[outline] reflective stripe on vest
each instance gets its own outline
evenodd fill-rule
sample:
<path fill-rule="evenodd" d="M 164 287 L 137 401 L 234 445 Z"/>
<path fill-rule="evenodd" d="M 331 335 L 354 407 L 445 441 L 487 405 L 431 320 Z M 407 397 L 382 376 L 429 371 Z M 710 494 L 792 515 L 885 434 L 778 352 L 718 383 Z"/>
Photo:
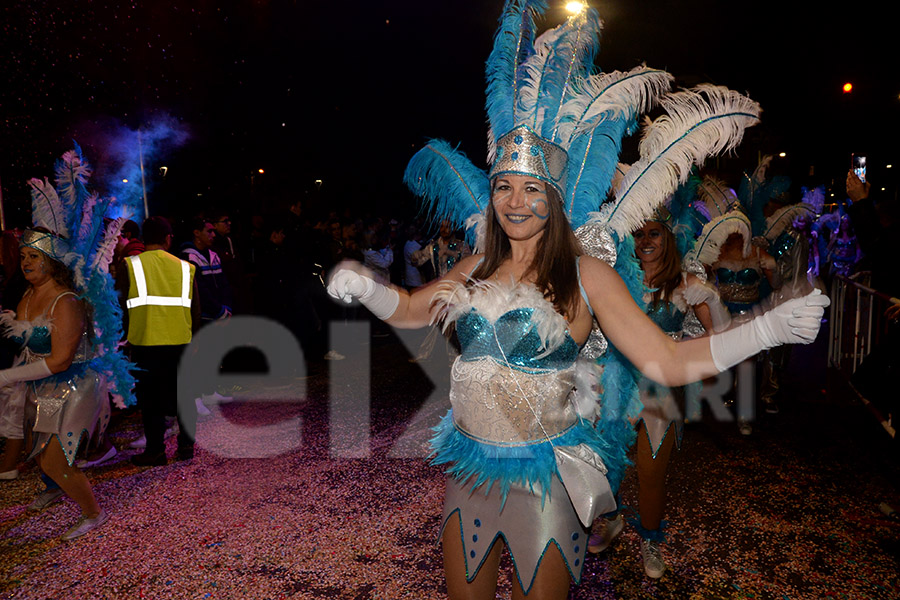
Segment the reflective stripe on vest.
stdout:
<path fill-rule="evenodd" d="M 128 299 L 126 305 L 129 309 L 141 306 L 179 306 L 190 308 L 191 304 L 190 293 L 191 289 L 190 278 L 190 266 L 187 262 L 181 261 L 182 280 L 181 297 L 167 296 L 152 296 L 147 294 L 147 283 L 139 256 L 135 256 L 130 259 L 133 267 L 137 296 Z"/>

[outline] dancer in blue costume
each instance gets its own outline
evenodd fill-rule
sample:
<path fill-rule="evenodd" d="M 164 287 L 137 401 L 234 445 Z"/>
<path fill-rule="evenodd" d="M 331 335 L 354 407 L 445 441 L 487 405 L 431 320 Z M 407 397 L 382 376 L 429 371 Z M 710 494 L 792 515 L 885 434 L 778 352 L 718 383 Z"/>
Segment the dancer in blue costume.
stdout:
<path fill-rule="evenodd" d="M 451 410 L 432 441 L 432 461 L 448 467 L 442 535 L 445 575 L 450 598 L 494 598 L 502 549 L 507 546 L 515 567 L 513 598 L 566 598 L 571 580 L 580 581 L 589 525 L 598 512 L 611 511 L 632 438 L 615 436 L 617 423 L 593 426 L 597 405 L 574 403 L 575 360 L 596 324 L 609 341 L 643 373 L 662 385 L 675 386 L 713 375 L 766 345 L 813 340 L 827 299 L 821 295 L 797 300 L 742 328 L 709 338 L 676 343 L 655 325 L 634 300 L 625 282 L 609 264 L 584 253 L 572 230 L 587 228 L 587 238 L 622 237 L 646 220 L 658 204 L 688 177 L 692 164 L 735 145 L 760 114 L 758 105 L 732 91 L 708 86 L 664 96 L 671 76 L 642 66 L 627 73 L 591 74 L 600 25 L 595 11 L 589 8 L 535 39 L 534 18 L 547 8 L 541 1 L 508 0 L 488 65 L 489 173 L 478 168 L 446 142 L 434 140 L 412 158 L 405 176 L 407 184 L 427 201 L 435 217 L 468 227 L 477 253 L 460 261 L 438 283 L 411 292 L 379 284 L 357 264 L 340 264 L 329 281 L 328 294 L 347 303 L 357 299 L 376 316 L 400 328 L 419 328 L 438 321 L 455 325 L 463 350 L 451 369 Z M 667 114 L 649 126 L 639 159 L 618 186 L 613 200 L 593 215 L 609 191 L 622 137 L 635 129 L 637 115 L 659 102 Z M 560 456 L 567 449 L 581 451 L 587 469 L 607 474 L 591 491 L 592 510 L 584 511 L 588 493 L 579 491 Z"/>
<path fill-rule="evenodd" d="M 640 262 L 646 291 L 644 295 L 648 316 L 665 334 L 678 341 L 684 337 L 685 316 L 692 310 L 706 332 L 723 331 L 730 325 L 730 315 L 720 301 L 714 288 L 694 275 L 683 271 L 675 236 L 666 221 L 670 220 L 670 214 L 646 223 L 633 233 L 636 256 Z M 641 547 L 644 570 L 648 577 L 660 578 L 666 570 L 659 546 L 663 536 L 661 528 L 665 502 L 665 475 L 673 446 L 680 445 L 683 429 L 685 388 L 670 389 L 645 378 L 640 385 L 642 409 L 637 422 L 637 460 L 639 521 L 635 523 L 642 538 Z M 603 551 L 624 528 L 623 515 L 604 522 L 601 532 L 590 537 L 589 550 L 595 552 Z"/>
<path fill-rule="evenodd" d="M 110 418 L 109 393 L 115 393 L 124 403 L 132 403 L 130 365 L 117 349 L 121 331 L 121 316 L 108 268 L 124 219 L 104 223 L 103 214 L 109 202 L 87 193 L 86 183 L 91 171 L 77 149 L 66 153 L 56 167 L 57 190 L 45 180 L 31 179 L 34 228 L 25 231 L 20 244 L 20 265 L 29 286 L 15 312 L 4 312 L 0 318 L 5 332 L 23 347 L 17 366 L 0 371 L 0 387 L 25 382 L 25 428 L 28 459 L 35 458 L 49 488 L 28 508 L 39 510 L 66 494 L 80 506 L 81 518 L 61 537 L 69 541 L 103 525 L 109 517 L 100 506 L 85 475 L 73 463 L 81 443 L 93 435 L 102 435 Z"/>

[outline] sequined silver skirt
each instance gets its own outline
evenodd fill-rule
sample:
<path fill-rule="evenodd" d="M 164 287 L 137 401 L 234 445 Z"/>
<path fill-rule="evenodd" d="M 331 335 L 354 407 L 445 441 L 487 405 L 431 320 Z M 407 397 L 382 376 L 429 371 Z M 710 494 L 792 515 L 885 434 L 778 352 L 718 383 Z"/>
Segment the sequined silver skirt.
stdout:
<path fill-rule="evenodd" d="M 588 531 L 582 526 L 566 491 L 557 478 L 553 476 L 550 493 L 542 502 L 541 489 L 530 490 L 521 486 L 512 486 L 504 505 L 497 484 L 486 495 L 484 485 L 474 489 L 469 485 L 447 477 L 443 521 L 445 528 L 450 518 L 459 518 L 465 558 L 467 581 L 473 580 L 494 543 L 499 537 L 505 541 L 520 584 L 527 595 L 542 557 L 551 545 L 555 545 L 561 554 L 574 581 L 579 584 L 586 552 Z"/>
<path fill-rule="evenodd" d="M 82 441 L 103 433 L 109 421 L 110 409 L 108 392 L 95 371 L 88 369 L 81 375 L 74 375 L 68 378 L 56 376 L 37 381 L 27 386 L 25 409 L 25 429 L 33 432 L 33 443 L 28 460 L 40 453 L 53 438 L 57 438 L 69 465 L 73 464 L 78 449 Z"/>

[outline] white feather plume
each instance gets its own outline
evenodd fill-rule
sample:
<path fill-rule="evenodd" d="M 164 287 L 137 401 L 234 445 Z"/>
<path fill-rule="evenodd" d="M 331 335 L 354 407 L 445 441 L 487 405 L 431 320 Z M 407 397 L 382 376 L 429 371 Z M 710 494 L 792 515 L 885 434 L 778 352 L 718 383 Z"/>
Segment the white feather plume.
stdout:
<path fill-rule="evenodd" d="M 473 250 L 475 254 L 483 253 L 485 247 L 486 219 L 484 213 L 477 213 L 470 216 L 465 222 L 465 229 L 468 230 L 473 227 L 475 227 L 475 242 Z"/>
<path fill-rule="evenodd" d="M 742 256 L 746 258 L 749 254 L 752 235 L 750 222 L 747 216 L 740 210 L 733 210 L 728 213 L 720 216 L 705 224 L 692 249 L 685 258 L 685 262 L 696 260 L 705 265 L 711 265 L 718 259 L 721 249 L 729 235 L 736 233 L 742 236 L 743 242 Z"/>
<path fill-rule="evenodd" d="M 549 67 L 548 63 L 555 57 L 555 43 L 567 32 L 563 25 L 544 32 L 534 42 L 535 53 L 522 64 L 521 68 L 527 75 L 521 79 L 523 84 L 519 91 L 519 101 L 522 114 L 528 115 L 527 124 L 537 131 L 541 130 L 543 115 L 538 109 L 538 105 L 545 76 Z"/>
<path fill-rule="evenodd" d="M 586 10 L 571 18 L 565 23 L 538 36 L 534 43 L 535 53 L 528 57 L 521 67 L 524 76 L 519 77 L 523 87 L 519 88 L 519 108 L 522 114 L 528 116 L 523 121 L 539 133 L 543 130 L 546 111 L 550 111 L 549 117 L 555 121 L 558 114 L 571 91 L 578 65 L 583 63 L 592 46 L 601 26 L 600 22 L 587 18 Z M 556 89 L 548 94 L 548 86 Z M 553 107 L 546 104 L 548 100 L 552 100 Z"/>
<path fill-rule="evenodd" d="M 608 73 L 596 74 L 581 82 L 570 100 L 565 103 L 558 117 L 557 134 L 559 140 L 571 140 L 574 136 L 588 132 L 606 119 L 625 117 L 646 112 L 657 104 L 661 96 L 669 90 L 673 77 L 669 73 L 642 65 L 626 72 L 615 71 Z"/>
<path fill-rule="evenodd" d="M 110 222 L 105 229 L 102 241 L 99 246 L 94 256 L 90 266 L 91 272 L 107 273 L 112 260 L 122 227 L 126 221 L 125 217 L 120 217 Z"/>
<path fill-rule="evenodd" d="M 78 233 L 76 237 L 79 239 L 86 239 L 92 235 L 94 209 L 100 201 L 99 195 L 95 191 L 85 198 L 82 207 L 81 221 L 78 228 Z"/>
<path fill-rule="evenodd" d="M 627 234 L 641 225 L 661 202 L 689 177 L 693 165 L 701 166 L 708 156 L 731 150 L 741 141 L 745 128 L 757 124 L 761 110 L 758 104 L 748 98 L 726 88 L 704 84 L 694 89 L 670 94 L 662 99 L 661 104 L 667 114 L 660 117 L 646 128 L 640 146 L 640 158 L 632 167 L 616 191 L 614 206 L 609 213 L 611 228 L 621 235 Z"/>
<path fill-rule="evenodd" d="M 766 219 L 766 231 L 764 236 L 770 243 L 775 241 L 794 220 L 800 216 L 806 217 L 811 222 L 815 220 L 815 211 L 813 207 L 802 202 L 780 208 L 774 213 Z"/>
<path fill-rule="evenodd" d="M 54 187 L 50 184 L 47 178 L 42 179 L 32 178 L 28 182 L 31 188 L 32 204 L 32 218 L 34 226 L 41 227 L 64 237 L 68 237 L 68 232 L 65 221 L 66 213 Z"/>
<path fill-rule="evenodd" d="M 726 213 L 738 202 L 737 196 L 733 189 L 727 186 L 723 181 L 711 176 L 705 176 L 698 187 L 698 195 L 706 209 L 709 218 L 713 219 Z"/>
<path fill-rule="evenodd" d="M 76 206 L 79 189 L 86 185 L 92 173 L 91 169 L 80 153 L 80 149 L 65 151 L 56 168 L 56 186 L 64 206 L 70 209 Z"/>

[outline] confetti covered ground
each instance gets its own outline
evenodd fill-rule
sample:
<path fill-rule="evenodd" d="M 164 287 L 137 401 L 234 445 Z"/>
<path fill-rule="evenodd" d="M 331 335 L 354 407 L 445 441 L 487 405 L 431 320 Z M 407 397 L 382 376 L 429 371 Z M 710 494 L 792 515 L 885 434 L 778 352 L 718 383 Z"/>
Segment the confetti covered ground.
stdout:
<path fill-rule="evenodd" d="M 312 368 L 306 378 L 285 380 L 242 390 L 199 424 L 197 457 L 187 463 L 173 460 L 175 439 L 170 437 L 168 466 L 136 469 L 127 459 L 136 452 L 127 445 L 141 434 L 137 414 L 119 413 L 109 433 L 120 454 L 109 464 L 87 471 L 98 498 L 111 517 L 107 525 L 71 543 L 58 538 L 78 517 L 78 508 L 67 499 L 35 514 L 24 510 L 41 486 L 34 467 L 14 481 L 0 484 L 0 598 L 35 599 L 137 598 L 278 600 L 283 598 L 424 599 L 445 597 L 438 544 L 443 488 L 442 473 L 421 459 L 428 428 L 446 408 L 445 400 L 426 399 L 435 388 L 395 338 L 375 338 L 371 354 L 379 363 L 371 375 L 371 412 L 354 412 L 347 392 L 370 376 L 346 360 Z M 899 507 L 897 450 L 869 413 L 825 374 L 823 353 L 816 346 L 795 351 L 793 361 L 798 373 L 786 382 L 781 414 L 761 415 L 751 436 L 740 435 L 735 424 L 706 419 L 686 425 L 683 449 L 675 455 L 669 471 L 668 540 L 662 549 L 670 570 L 658 582 L 643 577 L 637 535 L 629 527 L 607 552 L 587 559 L 582 586 L 573 587 L 570 599 L 655 598 L 829 598 L 876 599 L 900 597 L 900 524 L 879 513 L 880 501 Z M 627 507 L 635 503 L 635 477 L 631 472 L 623 485 L 622 501 Z M 510 597 L 506 580 L 498 588 L 498 598 Z M 445 361 L 438 351 L 431 361 Z"/>

